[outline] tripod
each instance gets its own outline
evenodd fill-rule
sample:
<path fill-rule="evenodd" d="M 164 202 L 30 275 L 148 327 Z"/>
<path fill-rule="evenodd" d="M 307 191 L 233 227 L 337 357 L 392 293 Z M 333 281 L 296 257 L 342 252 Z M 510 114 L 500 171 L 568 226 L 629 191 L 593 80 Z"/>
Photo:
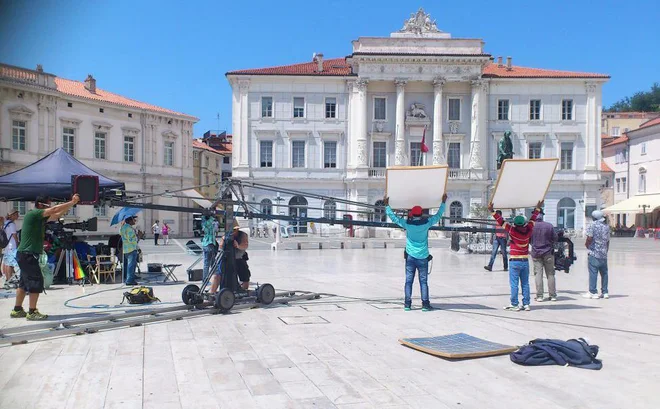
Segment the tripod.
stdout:
<path fill-rule="evenodd" d="M 62 249 L 63 250 L 60 254 L 56 267 L 54 271 L 59 272 L 61 266 L 63 261 L 65 262 L 66 275 L 68 284 L 71 285 L 75 281 L 73 269 L 74 269 L 73 260 L 75 250 L 69 245 L 65 244 Z M 91 284 L 88 277 L 85 277 L 80 280 L 80 285 L 84 286 L 86 281 Z"/>

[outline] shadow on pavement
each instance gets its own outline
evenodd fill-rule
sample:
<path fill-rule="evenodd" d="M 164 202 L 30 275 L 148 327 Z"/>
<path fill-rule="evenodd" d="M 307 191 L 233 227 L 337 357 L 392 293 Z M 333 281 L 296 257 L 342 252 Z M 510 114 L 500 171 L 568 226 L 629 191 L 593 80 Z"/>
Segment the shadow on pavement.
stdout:
<path fill-rule="evenodd" d="M 451 304 L 431 303 L 432 307 L 437 310 L 496 310 L 496 308 L 478 304 L 471 304 L 457 303 Z"/>
<path fill-rule="evenodd" d="M 555 304 L 557 303 L 549 304 L 542 304 L 536 303 L 531 306 L 532 310 L 546 309 L 547 310 L 570 310 L 575 309 L 573 310 L 586 309 L 598 309 L 601 307 L 588 305 L 566 304 Z"/>

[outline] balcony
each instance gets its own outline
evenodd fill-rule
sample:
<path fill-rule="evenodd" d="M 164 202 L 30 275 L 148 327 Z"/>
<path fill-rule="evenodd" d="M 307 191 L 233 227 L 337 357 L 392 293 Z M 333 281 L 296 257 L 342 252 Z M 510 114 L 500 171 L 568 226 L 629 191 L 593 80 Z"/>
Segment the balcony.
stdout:
<path fill-rule="evenodd" d="M 484 170 L 466 169 L 460 169 L 456 168 L 454 169 L 449 169 L 449 179 L 456 180 L 484 180 L 486 172 Z M 386 170 L 385 168 L 370 168 L 368 172 L 369 178 L 385 178 Z"/>
<path fill-rule="evenodd" d="M 56 88 L 54 81 L 55 76 L 51 74 L 46 73 L 41 70 L 37 71 L 9 65 L 5 64 L 0 64 L 0 79 L 25 83 L 34 85 L 38 85 L 50 88 Z"/>

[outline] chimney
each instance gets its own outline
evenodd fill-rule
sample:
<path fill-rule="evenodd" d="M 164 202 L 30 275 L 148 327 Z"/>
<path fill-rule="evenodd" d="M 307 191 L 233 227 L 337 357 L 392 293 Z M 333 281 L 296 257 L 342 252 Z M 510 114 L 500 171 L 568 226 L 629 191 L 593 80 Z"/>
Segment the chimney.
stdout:
<path fill-rule="evenodd" d="M 84 82 L 85 84 L 85 88 L 92 93 L 95 93 L 96 91 L 96 81 L 90 73 L 87 78 L 86 78 Z"/>
<path fill-rule="evenodd" d="M 317 70 L 318 72 L 322 72 L 323 70 L 323 54 L 321 53 L 316 53 L 314 59 L 314 60 L 317 64 Z"/>
<path fill-rule="evenodd" d="M 502 56 L 498 56 L 497 61 L 497 65 L 498 67 L 502 67 L 503 65 L 503 58 Z"/>
<path fill-rule="evenodd" d="M 510 71 L 511 69 L 512 71 L 512 57 L 508 56 L 507 59 L 506 69 Z"/>
<path fill-rule="evenodd" d="M 43 66 L 41 64 L 37 64 L 36 71 L 37 71 L 41 73 L 43 73 Z"/>

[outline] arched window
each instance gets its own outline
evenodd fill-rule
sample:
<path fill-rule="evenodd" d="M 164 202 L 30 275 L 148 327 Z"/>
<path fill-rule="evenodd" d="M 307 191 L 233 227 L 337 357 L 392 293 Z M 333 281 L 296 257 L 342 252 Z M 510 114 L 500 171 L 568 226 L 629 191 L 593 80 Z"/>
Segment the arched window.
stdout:
<path fill-rule="evenodd" d="M 644 167 L 640 167 L 638 172 L 639 172 L 638 193 L 646 193 L 646 170 Z"/>
<path fill-rule="evenodd" d="M 293 217 L 300 217 L 300 218 L 308 216 L 307 212 L 308 212 L 307 206 L 308 204 L 307 200 L 302 196 L 293 196 L 289 202 L 289 215 Z M 297 222 L 295 221 L 290 224 L 292 225 L 295 233 L 307 233 L 307 222 Z"/>
<path fill-rule="evenodd" d="M 574 200 L 566 197 L 560 200 L 557 206 L 557 227 L 564 229 L 575 229 L 575 211 L 576 205 Z"/>
<path fill-rule="evenodd" d="M 265 214 L 272 215 L 272 202 L 271 200 L 266 198 L 267 199 L 263 199 L 260 203 L 261 209 L 261 213 Z"/>
<path fill-rule="evenodd" d="M 457 201 L 453 201 L 450 205 L 450 223 L 458 223 L 462 222 L 459 219 L 463 218 L 463 206 L 461 202 Z"/>
<path fill-rule="evenodd" d="M 380 200 L 376 201 L 375 206 L 379 206 L 378 207 L 374 209 L 374 221 L 379 222 L 386 222 L 386 215 L 384 207 L 384 203 L 383 200 Z"/>
<path fill-rule="evenodd" d="M 323 206 L 324 212 L 324 218 L 329 219 L 336 219 L 336 203 L 331 200 L 327 200 L 329 201 L 325 201 Z"/>

